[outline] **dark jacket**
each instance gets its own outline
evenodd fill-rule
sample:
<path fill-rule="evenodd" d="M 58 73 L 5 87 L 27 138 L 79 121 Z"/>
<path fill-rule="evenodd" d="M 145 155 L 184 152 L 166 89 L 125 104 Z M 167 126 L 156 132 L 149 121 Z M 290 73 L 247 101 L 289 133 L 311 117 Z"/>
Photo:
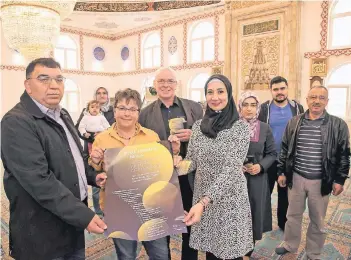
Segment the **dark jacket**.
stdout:
<path fill-rule="evenodd" d="M 47 260 L 60 257 L 75 250 L 81 249 L 85 247 L 84 231 L 94 216 L 94 212 L 89 209 L 85 203 L 81 202 L 77 169 L 65 132 L 62 126 L 42 112 L 26 92 L 25 92 L 16 106 L 6 113 L 1 122 L 1 155 L 5 171 L 4 176 L 4 188 L 10 203 L 10 221 L 9 225 L 10 233 L 10 255 L 17 260 Z M 62 109 L 61 116 L 83 155 L 79 139 L 70 116 L 66 110 Z M 87 180 L 90 185 L 95 185 L 96 172 L 87 164 L 87 158 L 84 158 Z"/>
<path fill-rule="evenodd" d="M 87 138 L 80 134 L 79 130 L 78 132 L 79 125 L 84 115 L 86 108 L 84 108 L 81 113 L 79 117 L 75 126 L 75 127 L 77 130 L 78 135 L 83 141 L 84 139 L 84 151 L 87 155 L 88 153 L 88 141 L 92 142 L 95 139 L 91 138 Z M 113 108 L 114 107 L 110 106 L 107 112 L 103 112 L 103 114 L 111 126 L 115 121 Z"/>
<path fill-rule="evenodd" d="M 158 99 L 143 109 L 142 110 L 139 117 L 139 122 L 142 126 L 152 130 L 156 132 L 161 140 L 169 140 L 164 126 L 163 119 L 161 111 L 161 101 Z M 180 98 L 178 97 L 179 101 L 180 101 L 183 108 L 186 116 L 186 120 L 185 127 L 187 129 L 191 129 L 194 123 L 203 117 L 203 111 L 201 105 L 191 100 Z M 184 144 L 187 146 L 187 143 Z"/>
<path fill-rule="evenodd" d="M 139 117 L 139 122 L 142 126 L 150 129 L 156 132 L 161 140 L 168 140 L 168 138 L 164 124 L 161 109 L 161 101 L 158 99 L 143 109 L 142 110 Z M 186 117 L 185 129 L 191 129 L 194 123 L 198 120 L 202 119 L 203 115 L 203 110 L 200 104 L 195 102 L 191 100 L 180 98 L 178 97 L 184 110 Z M 188 174 L 188 176 L 180 177 L 181 190 L 186 180 L 187 183 L 193 190 L 194 184 L 195 173 L 193 172 Z M 180 155 L 185 159 L 188 143 L 188 142 L 182 142 Z M 188 210 L 187 206 L 191 206 L 191 202 L 183 200 L 184 208 Z M 188 195 L 184 192 L 182 192 L 182 198 Z"/>
<path fill-rule="evenodd" d="M 350 146 L 349 139 L 350 137 L 348 127 L 345 121 L 335 116 L 329 115 L 326 111 L 324 120 L 321 126 L 321 131 L 323 146 L 323 169 L 321 193 L 323 196 L 329 194 L 332 190 L 332 186 L 334 182 L 343 185 L 349 173 L 350 163 L 349 152 L 350 154 Z M 296 142 L 298 133 L 303 119 L 308 110 L 304 113 L 291 119 L 286 127 L 282 142 L 281 152 L 278 161 L 278 175 L 284 174 L 287 179 L 287 185 L 291 188 L 292 186 L 293 166 L 296 154 Z"/>
<path fill-rule="evenodd" d="M 260 113 L 258 117 L 259 120 L 261 121 L 269 124 L 270 112 L 270 106 L 272 102 L 271 100 L 269 101 L 264 102 L 266 103 L 261 104 L 261 108 Z M 300 114 L 304 112 L 304 110 L 303 106 L 294 100 L 288 100 L 292 112 L 292 116 L 295 116 Z"/>

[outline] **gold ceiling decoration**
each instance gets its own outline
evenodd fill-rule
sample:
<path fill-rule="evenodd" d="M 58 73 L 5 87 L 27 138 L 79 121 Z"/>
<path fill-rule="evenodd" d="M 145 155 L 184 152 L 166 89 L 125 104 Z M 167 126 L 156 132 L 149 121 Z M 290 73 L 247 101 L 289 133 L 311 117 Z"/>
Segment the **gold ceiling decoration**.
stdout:
<path fill-rule="evenodd" d="M 72 12 L 76 2 L 76 0 L 67 0 L 63 1 L 57 0 L 45 0 L 33 1 L 29 0 L 25 1 L 15 0 L 2 0 L 0 4 L 2 24 L 2 27 L 6 41 L 10 48 L 18 51 L 28 59 L 32 59 L 47 56 L 53 50 L 56 38 L 60 32 L 60 24 L 61 20 L 66 18 Z"/>
<path fill-rule="evenodd" d="M 107 2 L 86 2 L 78 1 L 73 11 L 99 12 L 135 12 L 158 11 L 162 11 L 178 9 L 187 8 L 206 6 L 217 4 L 221 2 L 220 0 L 211 1 L 207 1 L 203 0 L 197 1 L 192 0 L 190 1 L 137 1 L 127 2 L 123 1 Z"/>

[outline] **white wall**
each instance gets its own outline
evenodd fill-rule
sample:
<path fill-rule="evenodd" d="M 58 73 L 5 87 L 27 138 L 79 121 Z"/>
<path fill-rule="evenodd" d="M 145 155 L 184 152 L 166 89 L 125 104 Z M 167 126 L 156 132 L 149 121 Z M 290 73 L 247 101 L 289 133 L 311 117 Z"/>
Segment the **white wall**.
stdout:
<path fill-rule="evenodd" d="M 154 70 L 146 70 L 152 72 L 137 71 L 138 49 L 138 32 L 136 34 L 118 39 L 113 41 L 100 38 L 90 37 L 83 35 L 83 53 L 78 54 L 83 56 L 84 64 L 83 62 L 84 70 L 73 72 L 64 72 L 65 77 L 73 80 L 78 86 L 80 94 L 80 110 L 84 107 L 86 103 L 92 99 L 94 90 L 100 86 L 106 87 L 109 91 L 112 97 L 117 90 L 128 87 L 140 90 L 143 82 L 146 77 L 154 74 Z M 174 65 L 178 65 L 177 69 L 178 79 L 181 83 L 181 88 L 179 94 L 184 97 L 188 97 L 188 81 L 198 74 L 204 72 L 210 74 L 213 64 L 197 65 L 190 69 L 183 61 L 184 45 L 184 37 L 183 24 L 181 23 L 170 27 L 163 27 L 163 34 L 164 66 Z M 1 94 L 1 106 L 0 118 L 19 101 L 20 96 L 24 90 L 23 82 L 25 78 L 25 73 L 24 69 L 28 62 L 23 59 L 21 63 L 16 63 L 16 53 L 8 47 L 1 33 L 1 65 L 3 65 L 0 72 Z M 225 38 L 224 15 L 223 13 L 219 15 L 219 61 L 224 61 L 224 42 Z M 99 65 L 93 56 L 93 49 L 98 46 L 103 47 L 106 54 L 105 58 Z M 177 40 L 178 46 L 177 52 L 171 56 L 168 51 L 168 41 L 171 36 L 175 36 Z M 124 46 L 128 46 L 130 53 L 129 59 L 126 61 L 121 60 L 121 50 Z M 65 33 L 72 37 L 78 45 L 78 50 L 80 50 L 80 35 L 71 33 Z M 188 19 L 188 26 L 197 21 L 196 19 Z M 202 20 L 214 21 L 214 16 Z M 147 33 L 141 33 L 141 39 L 143 39 Z M 177 63 L 172 63 L 173 60 L 177 60 Z M 101 71 L 98 70 L 100 64 Z M 179 19 L 183 21 L 184 17 Z"/>

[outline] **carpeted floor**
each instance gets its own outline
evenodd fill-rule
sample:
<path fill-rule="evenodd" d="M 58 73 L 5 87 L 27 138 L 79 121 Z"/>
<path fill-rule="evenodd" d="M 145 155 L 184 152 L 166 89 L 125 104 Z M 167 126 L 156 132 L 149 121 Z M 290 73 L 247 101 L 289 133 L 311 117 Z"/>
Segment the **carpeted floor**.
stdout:
<path fill-rule="evenodd" d="M 323 260 L 351 260 L 351 181 L 348 181 L 345 186 L 345 190 L 342 195 L 337 197 L 331 196 L 326 219 L 326 229 L 328 236 L 324 247 Z M 308 222 L 307 209 L 303 219 L 303 239 L 298 254 L 289 254 L 283 257 L 277 256 L 274 252 L 275 247 L 281 243 L 283 234 L 277 227 L 276 218 L 274 218 L 273 227 L 274 231 L 266 233 L 263 239 L 256 244 L 256 247 L 251 259 L 304 259 L 306 254 L 304 249 L 305 243 L 305 238 Z M 114 247 L 111 241 L 106 239 L 101 235 L 86 234 L 86 250 L 87 260 L 113 260 L 117 259 L 114 251 Z M 8 202 L 4 193 L 3 189 L 1 189 L 1 243 L 4 255 L 0 258 L 5 260 L 12 259 L 8 255 L 8 225 L 9 213 Z M 180 260 L 181 241 L 181 237 L 173 237 L 171 241 L 172 260 Z M 272 194 L 273 215 L 276 216 L 276 203 L 277 193 Z M 141 249 L 138 259 L 148 259 L 143 249 Z M 199 259 L 205 259 L 201 253 Z M 89 202 L 91 206 L 91 198 Z"/>

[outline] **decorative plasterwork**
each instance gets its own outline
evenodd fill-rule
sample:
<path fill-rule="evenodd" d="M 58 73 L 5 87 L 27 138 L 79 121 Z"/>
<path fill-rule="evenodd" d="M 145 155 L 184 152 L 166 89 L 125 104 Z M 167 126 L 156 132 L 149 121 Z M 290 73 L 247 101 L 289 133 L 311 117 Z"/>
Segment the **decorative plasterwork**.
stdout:
<path fill-rule="evenodd" d="M 98 3 L 84 2 L 77 2 L 75 6 L 74 11 L 97 12 L 134 12 L 157 11 L 161 11 L 188 8 L 198 7 L 211 5 L 220 3 L 220 0 L 214 1 L 170 1 L 148 2 L 102 2 Z"/>
<path fill-rule="evenodd" d="M 149 69 L 144 69 L 132 71 L 113 73 L 115 72 L 98 72 L 90 71 L 74 70 L 70 70 L 64 69 L 63 72 L 69 74 L 86 75 L 103 76 L 107 76 L 114 77 L 128 75 L 133 75 L 156 72 L 155 71 L 159 68 L 153 68 Z M 184 70 L 200 68 L 210 68 L 218 66 L 222 66 L 224 65 L 224 61 L 220 61 L 216 62 L 197 63 L 174 66 L 170 66 L 175 70 Z M 25 71 L 26 68 L 23 66 L 1 65 L 0 66 L 0 70 L 6 70 Z"/>
<path fill-rule="evenodd" d="M 141 68 L 141 34 L 138 34 L 138 55 L 137 66 L 137 70 L 140 70 Z"/>
<path fill-rule="evenodd" d="M 214 55 L 214 60 L 217 61 L 218 61 L 219 53 L 219 16 L 217 15 L 215 15 L 215 21 L 214 25 L 215 31 L 214 46 L 215 50 Z"/>
<path fill-rule="evenodd" d="M 114 36 L 109 36 L 92 33 L 86 32 L 80 30 L 68 28 L 61 27 L 61 32 L 64 33 L 68 33 L 72 34 L 81 35 L 89 37 L 98 38 L 98 39 L 111 40 L 111 41 L 116 40 L 116 37 Z"/>
<path fill-rule="evenodd" d="M 160 42 L 161 42 L 160 46 L 160 50 L 161 54 L 160 52 L 161 56 L 160 54 L 161 61 L 160 62 L 162 68 L 164 64 L 164 39 L 163 28 L 161 28 L 160 31 Z"/>
<path fill-rule="evenodd" d="M 186 22 L 183 25 L 183 64 L 187 64 L 187 36 L 188 29 L 187 26 L 188 26 Z"/>
<path fill-rule="evenodd" d="M 80 70 L 84 71 L 84 42 L 83 35 L 79 35 L 80 52 L 79 54 L 80 58 Z"/>
<path fill-rule="evenodd" d="M 243 1 L 227 1 L 232 3 L 231 4 L 230 8 L 233 10 L 247 8 L 252 6 L 273 2 L 271 1 L 245 1 L 241 0 Z M 227 7 L 228 9 L 228 4 Z"/>
<path fill-rule="evenodd" d="M 321 39 L 320 44 L 321 48 L 319 51 L 315 52 L 306 52 L 304 55 L 305 58 L 316 58 L 334 56 L 338 56 L 343 55 L 350 56 L 351 54 L 351 48 L 339 49 L 328 50 L 327 48 L 328 34 L 328 23 L 329 5 L 329 1 L 326 0 L 321 3 L 322 11 L 321 16 L 322 20 L 321 25 Z"/>

